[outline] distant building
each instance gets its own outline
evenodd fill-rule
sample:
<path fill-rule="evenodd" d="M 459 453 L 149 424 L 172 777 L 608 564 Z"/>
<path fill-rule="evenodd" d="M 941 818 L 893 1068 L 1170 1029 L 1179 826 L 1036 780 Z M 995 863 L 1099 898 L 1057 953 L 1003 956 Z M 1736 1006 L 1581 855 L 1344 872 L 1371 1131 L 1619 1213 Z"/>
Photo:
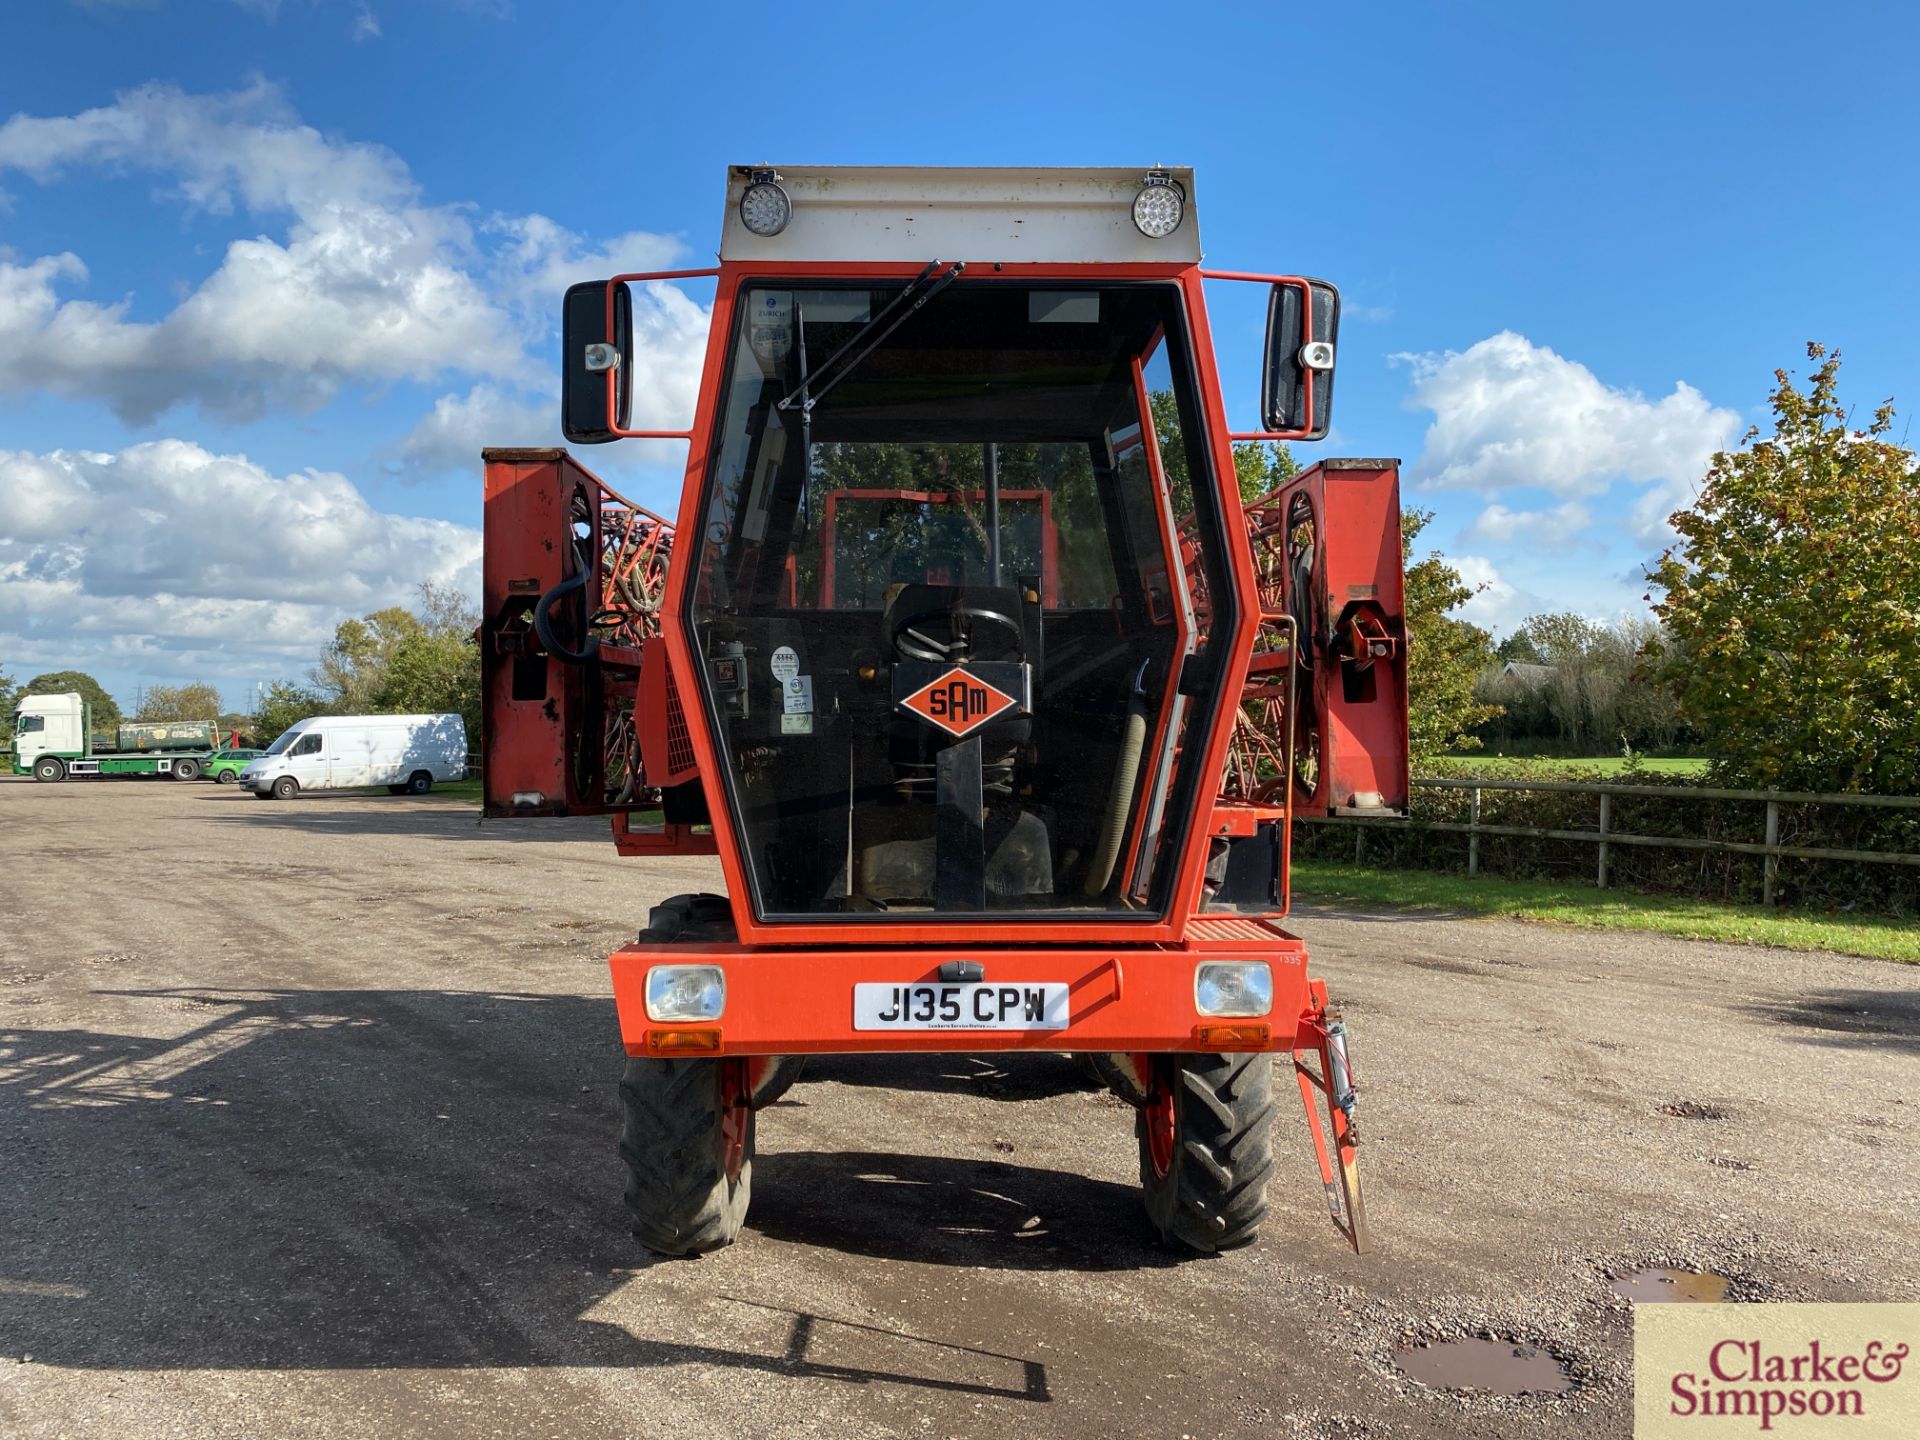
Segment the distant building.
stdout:
<path fill-rule="evenodd" d="M 1530 690 L 1541 690 L 1553 679 L 1556 667 L 1541 664 L 1509 661 L 1504 666 L 1501 673 L 1503 679 L 1510 679 Z"/>

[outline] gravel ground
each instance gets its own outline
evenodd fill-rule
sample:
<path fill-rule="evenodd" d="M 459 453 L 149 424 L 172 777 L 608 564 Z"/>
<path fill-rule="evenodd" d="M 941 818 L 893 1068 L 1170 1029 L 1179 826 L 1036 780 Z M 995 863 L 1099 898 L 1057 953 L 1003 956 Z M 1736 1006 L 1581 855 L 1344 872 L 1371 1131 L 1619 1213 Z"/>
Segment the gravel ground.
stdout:
<path fill-rule="evenodd" d="M 701 1261 L 652 1262 L 624 1232 L 614 1134 L 619 1047 L 603 960 L 666 894 L 718 887 L 709 861 L 621 861 L 596 822 L 487 824 L 447 800 L 324 796 L 271 806 L 211 784 L 0 782 L 0 1436 L 13 1437 L 763 1435 L 1356 1436 L 1627 1435 L 1631 1313 L 1608 1279 L 1648 1263 L 1717 1270 L 1738 1299 L 1920 1299 L 1920 970 L 1885 963 L 1444 917 L 1310 912 L 1298 920 L 1354 1030 L 1374 1253 L 1353 1257 L 1326 1223 L 1303 1126 L 1286 1112 L 1269 1224 L 1260 1244 L 1215 1260 L 1175 1264 L 1146 1242 L 1137 1209 L 1131 1115 L 1057 1056 L 824 1059 L 761 1123 L 754 1207 L 741 1243 Z M 1468 1398 L 1412 1384 L 1392 1364 L 1405 1339 L 1483 1334 L 1546 1348 L 1578 1382 L 1563 1398 Z"/>

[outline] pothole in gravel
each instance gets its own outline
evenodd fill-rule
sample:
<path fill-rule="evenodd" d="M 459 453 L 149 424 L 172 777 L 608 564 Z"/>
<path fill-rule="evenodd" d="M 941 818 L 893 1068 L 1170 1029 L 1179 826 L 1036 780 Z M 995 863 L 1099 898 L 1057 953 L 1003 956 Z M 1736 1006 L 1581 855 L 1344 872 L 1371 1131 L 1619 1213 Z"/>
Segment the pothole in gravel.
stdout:
<path fill-rule="evenodd" d="M 1632 1303 L 1722 1303 L 1726 1299 L 1729 1283 L 1726 1277 L 1711 1273 L 1669 1268 L 1648 1268 L 1616 1278 L 1610 1288 Z"/>
<path fill-rule="evenodd" d="M 1463 1339 L 1402 1345 L 1396 1351 L 1395 1364 L 1410 1380 L 1439 1389 L 1515 1397 L 1533 1394 L 1562 1395 L 1575 1385 L 1564 1364 L 1545 1351 L 1505 1340 Z"/>
<path fill-rule="evenodd" d="M 1689 1099 L 1681 1099 L 1664 1104 L 1659 1107 L 1660 1113 L 1669 1117 L 1696 1120 L 1725 1120 L 1731 1118 L 1730 1112 L 1722 1106 L 1713 1103 Z"/>

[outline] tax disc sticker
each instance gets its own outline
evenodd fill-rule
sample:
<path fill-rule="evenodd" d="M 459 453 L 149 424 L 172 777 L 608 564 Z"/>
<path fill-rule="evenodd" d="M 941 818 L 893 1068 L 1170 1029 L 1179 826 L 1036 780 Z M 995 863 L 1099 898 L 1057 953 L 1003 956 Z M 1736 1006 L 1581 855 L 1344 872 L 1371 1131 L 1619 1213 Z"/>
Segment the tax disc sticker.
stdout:
<path fill-rule="evenodd" d="M 800 667 L 799 657 L 792 647 L 782 645 L 775 650 L 770 659 L 770 669 L 775 678 L 784 683 L 798 675 Z"/>

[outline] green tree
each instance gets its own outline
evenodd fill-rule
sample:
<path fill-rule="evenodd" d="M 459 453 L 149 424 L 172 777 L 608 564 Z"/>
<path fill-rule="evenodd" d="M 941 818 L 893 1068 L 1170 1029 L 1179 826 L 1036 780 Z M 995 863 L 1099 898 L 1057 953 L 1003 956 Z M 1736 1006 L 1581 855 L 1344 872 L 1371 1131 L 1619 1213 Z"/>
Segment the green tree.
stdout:
<path fill-rule="evenodd" d="M 91 724 L 96 731 L 108 731 L 118 726 L 123 718 L 120 707 L 93 676 L 77 671 L 47 672 L 35 677 L 22 687 L 22 694 L 39 694 L 78 693 L 91 709 Z"/>
<path fill-rule="evenodd" d="M 1415 563 L 1412 558 L 1414 543 L 1434 517 L 1431 511 L 1407 510 L 1402 515 L 1402 549 L 1405 579 L 1410 752 L 1416 760 L 1481 746 L 1473 731 L 1502 712 L 1499 706 L 1476 700 L 1475 685 L 1482 672 L 1494 663 L 1494 649 L 1488 632 L 1450 614 L 1478 592 L 1436 550 Z"/>
<path fill-rule="evenodd" d="M 1532 742 L 1576 754 L 1673 748 L 1685 731 L 1672 695 L 1651 678 L 1670 646 L 1669 637 L 1652 621 L 1627 618 L 1608 626 L 1569 612 L 1531 616 L 1496 650 L 1497 657 L 1521 667 L 1511 676 L 1497 669 L 1486 672 L 1476 692 L 1481 700 L 1501 705 L 1507 713 L 1483 729 L 1482 737 L 1506 744 Z"/>
<path fill-rule="evenodd" d="M 287 698 L 319 701 L 302 713 L 461 713 L 471 736 L 478 736 L 480 680 L 478 647 L 473 634 L 479 620 L 468 598 L 457 590 L 425 583 L 415 608 L 389 607 L 340 624 L 311 677 L 317 694 L 286 686 Z"/>
<path fill-rule="evenodd" d="M 18 693 L 10 676 L 0 670 L 0 745 L 11 745 L 13 737 L 13 724 L 14 702 Z"/>
<path fill-rule="evenodd" d="M 1839 357 L 1815 342 L 1807 354 L 1817 365 L 1803 391 L 1785 370 L 1775 371 L 1772 436 L 1749 430 L 1741 449 L 1715 455 L 1696 503 L 1670 520 L 1679 537 L 1650 575 L 1664 593 L 1654 606 L 1676 643 L 1660 674 L 1711 745 L 1716 777 L 1733 783 L 1807 791 L 1920 792 L 1920 470 L 1914 451 L 1886 439 L 1895 416 L 1891 400 L 1879 406 L 1866 430 L 1852 429 L 1838 395 Z"/>
<path fill-rule="evenodd" d="M 480 724 L 480 656 L 474 633 L 479 618 L 463 594 L 429 584 L 423 586 L 418 628 L 402 636 L 388 656 L 379 687 L 374 694 L 374 710 L 403 713 L 461 713 L 472 744 L 477 742 Z"/>
<path fill-rule="evenodd" d="M 1158 390 L 1149 395 L 1149 406 L 1176 518 L 1183 518 L 1193 512 L 1192 490 L 1176 395 L 1172 390 Z M 1235 470 L 1242 503 L 1250 502 L 1271 492 L 1302 469 L 1286 444 L 1251 441 L 1237 443 L 1233 448 Z"/>
<path fill-rule="evenodd" d="M 1249 503 L 1270 493 L 1300 472 L 1301 467 L 1285 442 L 1237 442 L 1232 450 L 1242 503 Z"/>
<path fill-rule="evenodd" d="M 179 685 L 158 685 L 147 688 L 142 696 L 134 719 L 138 721 L 203 720 L 215 722 L 222 707 L 218 691 L 210 684 L 197 681 Z"/>
<path fill-rule="evenodd" d="M 257 744 L 264 745 L 270 743 L 299 720 L 329 712 L 326 700 L 316 691 L 285 681 L 276 681 L 265 688 L 245 727 Z"/>

